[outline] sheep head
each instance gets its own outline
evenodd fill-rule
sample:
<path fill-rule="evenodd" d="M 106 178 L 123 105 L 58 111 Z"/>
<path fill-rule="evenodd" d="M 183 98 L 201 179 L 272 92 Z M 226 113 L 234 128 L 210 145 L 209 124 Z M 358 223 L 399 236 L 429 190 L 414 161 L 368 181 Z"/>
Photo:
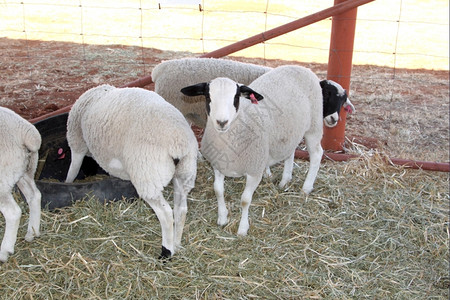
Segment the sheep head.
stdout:
<path fill-rule="evenodd" d="M 339 120 L 339 114 L 342 107 L 348 112 L 351 113 L 356 110 L 353 105 L 350 101 L 345 90 L 341 85 L 331 80 L 324 80 L 320 82 L 322 90 L 323 100 L 323 114 L 324 122 L 325 126 L 330 127 L 335 127 Z"/>
<path fill-rule="evenodd" d="M 208 115 L 208 119 L 217 131 L 221 132 L 225 132 L 229 129 L 231 124 L 238 114 L 240 102 L 240 96 L 249 99 L 253 104 L 263 99 L 263 96 L 254 91 L 250 88 L 244 85 L 240 85 L 228 78 L 224 78 L 217 78 L 208 83 L 201 83 L 189 86 L 180 90 L 185 96 L 194 96 L 205 95 L 206 109 Z"/>

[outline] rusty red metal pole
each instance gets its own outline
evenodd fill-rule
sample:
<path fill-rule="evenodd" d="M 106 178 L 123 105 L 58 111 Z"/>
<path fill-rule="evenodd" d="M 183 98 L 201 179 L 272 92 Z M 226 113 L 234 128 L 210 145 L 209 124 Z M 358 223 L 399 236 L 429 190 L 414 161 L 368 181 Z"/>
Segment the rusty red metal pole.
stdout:
<path fill-rule="evenodd" d="M 352 66 L 352 58 L 356 23 L 357 13 L 357 8 L 354 8 L 332 17 L 332 26 L 330 44 L 327 78 L 339 83 L 348 93 L 350 89 L 350 82 Z M 343 145 L 345 141 L 345 131 L 346 111 L 341 108 L 340 115 L 340 120 L 337 126 L 333 128 L 324 127 L 324 135 L 322 141 L 322 145 L 325 150 L 339 151 L 343 149 Z M 349 0 L 334 0 L 334 6 L 338 5 L 343 2 L 353 2 Z"/>

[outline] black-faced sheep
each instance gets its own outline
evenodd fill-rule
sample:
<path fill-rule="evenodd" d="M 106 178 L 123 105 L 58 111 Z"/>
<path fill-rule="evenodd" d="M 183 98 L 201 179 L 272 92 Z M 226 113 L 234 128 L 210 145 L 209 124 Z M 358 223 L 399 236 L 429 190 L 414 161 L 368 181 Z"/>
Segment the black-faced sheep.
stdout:
<path fill-rule="evenodd" d="M 304 137 L 310 157 L 309 169 L 302 190 L 308 194 L 313 190 L 313 185 L 319 169 L 323 151 L 321 145 L 323 130 L 323 104 L 321 88 L 317 76 L 308 69 L 297 66 L 281 66 L 259 77 L 247 87 L 227 78 L 219 78 L 187 87 L 181 90 L 185 95 L 192 96 L 204 95 L 206 99 L 207 123 L 201 146 L 201 152 L 214 168 L 215 179 L 214 188 L 218 202 L 218 225 L 225 225 L 228 221 L 228 212 L 224 200 L 224 176 L 235 177 L 246 176 L 246 185 L 241 198 L 242 215 L 237 235 L 246 235 L 249 227 L 248 212 L 254 191 L 259 184 L 265 169 L 276 163 L 284 161 L 284 169 L 280 186 L 287 184 L 291 180 L 295 149 Z"/>
<path fill-rule="evenodd" d="M 72 160 L 67 176 L 66 182 L 72 182 L 78 174 L 84 155 L 92 156 L 103 169 L 113 176 L 132 182 L 139 196 L 149 204 L 160 221 L 162 233 L 162 249 L 161 258 L 171 257 L 181 245 L 181 239 L 187 211 L 187 195 L 194 186 L 196 176 L 198 143 L 188 123 L 180 112 L 156 93 L 140 88 L 117 88 L 107 85 L 103 85 L 88 90 L 75 102 L 68 116 L 67 139 L 71 150 Z M 174 188 L 174 207 L 173 211 L 161 192 L 172 180 Z"/>
<path fill-rule="evenodd" d="M 34 177 L 38 162 L 38 151 L 41 145 L 41 137 L 37 129 L 30 123 L 11 110 L 6 108 L 0 107 L 0 165 L 2 174 L 0 178 L 0 209 L 5 219 L 5 230 L 0 250 L 0 261 L 5 262 L 7 261 L 9 254 L 13 254 L 20 222 L 21 214 L 21 209 L 14 199 L 11 192 L 16 184 L 25 197 L 29 207 L 30 212 L 27 232 L 25 236 L 25 241 L 31 241 L 40 235 L 41 194 L 35 184 Z"/>
<path fill-rule="evenodd" d="M 347 112 L 351 113 L 356 110 L 353 105 L 350 101 L 345 90 L 341 85 L 331 80 L 323 80 L 319 82 L 322 89 L 323 101 L 323 114 L 324 122 L 325 126 L 330 127 L 335 127 L 339 120 L 339 114 L 342 106 Z"/>

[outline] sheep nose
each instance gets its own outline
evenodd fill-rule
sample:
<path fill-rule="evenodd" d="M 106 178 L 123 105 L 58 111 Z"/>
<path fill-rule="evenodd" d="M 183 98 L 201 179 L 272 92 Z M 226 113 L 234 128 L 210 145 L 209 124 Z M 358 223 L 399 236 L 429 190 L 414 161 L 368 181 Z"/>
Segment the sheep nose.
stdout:
<path fill-rule="evenodd" d="M 228 120 L 222 121 L 216 120 L 218 121 L 216 121 L 218 125 L 222 128 L 224 128 L 224 127 L 228 122 Z"/>

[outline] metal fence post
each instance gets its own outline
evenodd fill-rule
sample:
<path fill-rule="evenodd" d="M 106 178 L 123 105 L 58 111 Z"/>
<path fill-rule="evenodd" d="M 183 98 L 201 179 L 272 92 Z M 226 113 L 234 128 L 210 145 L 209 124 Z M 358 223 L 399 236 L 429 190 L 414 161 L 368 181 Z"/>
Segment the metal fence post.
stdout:
<path fill-rule="evenodd" d="M 327 78 L 339 83 L 345 89 L 349 92 L 352 66 L 352 58 L 356 23 L 357 13 L 357 8 L 352 9 L 332 17 L 332 26 L 330 42 L 329 56 L 327 74 Z M 340 120 L 337 126 L 333 128 L 324 127 L 324 135 L 322 141 L 322 145 L 325 150 L 339 151 L 343 149 L 343 145 L 345 141 L 345 131 L 346 111 L 341 108 L 340 115 Z M 352 0 L 335 0 L 334 5 L 344 2 Z"/>

